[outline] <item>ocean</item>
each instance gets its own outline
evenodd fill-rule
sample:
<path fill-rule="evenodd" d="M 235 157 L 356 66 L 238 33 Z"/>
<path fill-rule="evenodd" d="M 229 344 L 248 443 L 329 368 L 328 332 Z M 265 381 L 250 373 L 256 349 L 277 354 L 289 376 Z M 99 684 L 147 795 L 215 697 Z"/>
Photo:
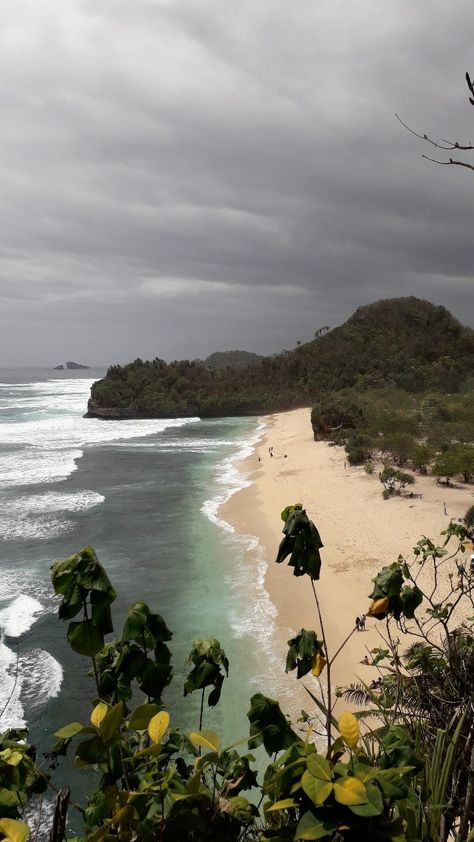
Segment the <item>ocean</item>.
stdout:
<path fill-rule="evenodd" d="M 52 561 L 68 556 L 92 543 L 119 595 L 112 608 L 117 636 L 128 605 L 141 598 L 163 616 L 172 632 L 174 680 L 163 696 L 176 726 L 197 728 L 199 699 L 182 699 L 187 656 L 195 637 L 218 637 L 231 663 L 219 706 L 205 711 L 204 725 L 217 731 L 228 741 L 248 735 L 247 702 L 256 690 L 278 696 L 284 683 L 281 653 L 273 653 L 275 611 L 264 588 L 265 563 L 255 536 L 239 535 L 219 517 L 219 505 L 249 482 L 238 472 L 241 461 L 250 455 L 264 428 L 257 418 L 138 420 L 107 421 L 84 418 L 91 384 L 105 373 L 101 370 L 60 371 L 32 370 L 0 370 L 0 729 L 27 724 L 31 739 L 43 752 L 53 743 L 53 731 L 73 720 L 87 722 L 95 692 L 87 660 L 69 650 L 66 640 L 66 624 L 57 619 L 58 599 L 54 596 L 48 572 Z M 73 797 L 84 788 L 84 773 L 72 772 L 70 761 L 62 761 L 61 774 L 73 784 Z"/>

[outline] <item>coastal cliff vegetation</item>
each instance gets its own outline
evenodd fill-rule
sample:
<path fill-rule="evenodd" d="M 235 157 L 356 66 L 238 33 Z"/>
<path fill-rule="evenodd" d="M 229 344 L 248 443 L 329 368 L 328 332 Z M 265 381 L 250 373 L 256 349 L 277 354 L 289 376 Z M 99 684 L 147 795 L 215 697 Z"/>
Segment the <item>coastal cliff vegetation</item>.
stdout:
<path fill-rule="evenodd" d="M 375 462 L 382 465 L 380 479 L 389 495 L 396 487 L 390 480 L 404 480 L 404 485 L 413 484 L 414 476 L 399 470 L 408 467 L 413 473 L 430 474 L 449 487 L 453 478 L 469 484 L 474 477 L 474 392 L 447 394 L 437 393 L 413 394 L 395 389 L 368 390 L 362 394 L 353 388 L 326 395 L 312 410 L 311 421 L 315 440 L 323 440 L 345 447 L 348 462 L 353 465 L 365 464 L 367 472 L 371 473 Z"/>
<path fill-rule="evenodd" d="M 106 377 L 92 385 L 88 414 L 101 417 L 215 417 L 229 415 L 250 415 L 311 405 L 332 392 L 350 388 L 362 393 L 370 389 L 396 388 L 411 393 L 441 392 L 450 393 L 464 391 L 474 384 L 474 331 L 461 325 L 445 308 L 413 297 L 384 300 L 360 308 L 342 325 L 331 330 L 317 331 L 316 338 L 289 351 L 252 361 L 250 365 L 233 365 L 231 357 L 220 359 L 224 366 L 185 360 L 167 363 L 157 358 L 152 361 L 137 360 L 125 366 L 114 365 L 109 368 Z"/>
<path fill-rule="evenodd" d="M 289 722 L 277 701 L 257 692 L 250 699 L 248 732 L 239 743 L 226 746 L 212 727 L 212 708 L 217 705 L 230 665 L 217 639 L 193 641 L 183 695 L 200 694 L 200 711 L 195 730 L 183 730 L 166 701 L 166 690 L 172 680 L 171 633 L 162 617 L 142 601 L 130 606 L 121 633 L 113 639 L 112 605 L 117 594 L 91 546 L 53 565 L 50 572 L 56 594 L 60 597 L 59 618 L 68 623 L 67 636 L 72 652 L 89 660 L 91 681 L 90 718 L 59 725 L 48 765 L 40 764 L 24 730 L 12 730 L 0 735 L 0 839 L 17 842 L 46 837 L 40 809 L 46 793 L 51 790 L 57 803 L 53 823 L 47 830 L 49 842 L 80 840 L 67 834 L 69 811 L 79 814 L 85 842 L 296 842 L 322 839 L 331 842 L 469 842 L 473 839 L 474 817 L 474 624 L 474 581 L 463 559 L 473 538 L 471 509 L 462 523 L 451 522 L 438 543 L 424 536 L 413 548 L 413 556 L 385 564 L 368 585 L 367 619 L 380 626 L 380 644 L 363 661 L 371 676 L 345 689 L 333 686 L 332 665 L 359 625 L 341 630 L 341 640 L 334 652 L 329 647 L 317 588 L 323 562 L 319 532 L 299 503 L 282 511 L 284 535 L 276 557 L 311 586 L 315 603 L 314 629 L 303 629 L 288 641 L 285 669 L 304 680 L 311 712 L 303 711 L 297 722 Z M 68 779 L 62 756 L 72 753 L 75 766 L 90 771 L 92 792 L 84 805 L 75 803 L 63 781 Z M 264 775 L 257 768 L 256 751 L 266 754 Z"/>

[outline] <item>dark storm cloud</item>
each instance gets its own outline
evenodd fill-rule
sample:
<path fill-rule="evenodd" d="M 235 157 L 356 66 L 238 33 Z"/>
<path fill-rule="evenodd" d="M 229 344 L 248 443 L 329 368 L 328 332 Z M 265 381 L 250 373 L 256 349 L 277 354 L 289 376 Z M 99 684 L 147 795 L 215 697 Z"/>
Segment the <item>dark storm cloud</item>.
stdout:
<path fill-rule="evenodd" d="M 53 363 L 65 356 L 96 362 L 124 361 L 136 356 L 191 357 L 226 347 L 242 347 L 270 353 L 309 337 L 322 324 L 338 324 L 360 305 L 381 297 L 414 294 L 448 306 L 465 323 L 474 324 L 472 285 L 472 217 L 474 178 L 468 171 L 437 167 L 421 160 L 423 145 L 401 127 L 393 113 L 432 136 L 470 137 L 474 112 L 468 103 L 462 74 L 469 67 L 474 9 L 466 0 L 451 8 L 436 0 L 428 8 L 403 0 L 362 0 L 356 4 L 243 0 L 238 4 L 185 0 L 62 0 L 4 0 L 0 11 L 1 133 L 0 358 L 2 364 Z"/>

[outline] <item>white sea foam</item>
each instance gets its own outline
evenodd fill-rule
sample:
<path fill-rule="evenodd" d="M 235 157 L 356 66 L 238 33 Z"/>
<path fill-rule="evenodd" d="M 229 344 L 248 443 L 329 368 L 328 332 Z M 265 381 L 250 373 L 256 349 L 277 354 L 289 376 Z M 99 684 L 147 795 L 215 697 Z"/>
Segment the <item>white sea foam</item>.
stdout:
<path fill-rule="evenodd" d="M 46 613 L 54 612 L 56 609 L 56 598 L 52 596 L 50 585 L 40 577 L 35 569 L 2 568 L 0 578 L 0 602 L 11 601 L 23 593 L 27 593 L 41 602 Z M 52 560 L 48 559 L 39 560 L 39 564 L 44 564 L 45 568 L 47 569 Z"/>
<path fill-rule="evenodd" d="M 18 653 L 13 651 L 5 645 L 2 637 L 0 637 L 0 731 L 10 728 L 25 726 L 24 711 L 21 702 L 22 676 L 21 678 L 19 659 Z"/>
<path fill-rule="evenodd" d="M 54 610 L 54 601 L 43 583 L 38 583 L 38 578 L 34 571 L 3 571 L 0 581 L 0 601 L 9 603 L 0 609 L 0 730 L 10 727 L 25 727 L 24 704 L 35 706 L 43 705 L 51 698 L 58 695 L 62 680 L 62 667 L 51 654 L 41 649 L 29 649 L 28 638 L 23 638 L 40 616 Z M 37 597 L 45 595 L 45 602 L 40 601 Z"/>
<path fill-rule="evenodd" d="M 242 473 L 241 462 L 252 454 L 257 443 L 263 435 L 265 425 L 262 421 L 256 428 L 253 434 L 237 443 L 238 450 L 218 463 L 215 478 L 216 484 L 222 488 L 201 506 L 201 510 L 206 517 L 225 532 L 224 542 L 231 547 L 235 562 L 226 577 L 230 587 L 236 594 L 236 607 L 229 618 L 234 636 L 238 639 L 251 636 L 258 650 L 264 649 L 267 667 L 264 683 L 259 675 L 260 689 L 274 690 L 273 676 L 277 674 L 277 665 L 272 647 L 275 630 L 275 620 L 277 612 L 265 588 L 265 578 L 267 567 L 262 548 L 254 535 L 237 533 L 232 525 L 219 516 L 219 509 L 238 491 L 251 485 L 251 481 Z"/>
<path fill-rule="evenodd" d="M 59 694 L 62 682 L 63 672 L 61 665 L 50 653 L 40 649 L 33 649 L 20 656 L 20 665 L 23 677 L 22 700 L 33 707 L 43 706 L 45 702 Z"/>
<path fill-rule="evenodd" d="M 251 482 L 242 472 L 240 463 L 251 454 L 264 432 L 265 424 L 260 423 L 252 435 L 237 443 L 238 451 L 220 461 L 217 466 L 215 480 L 221 489 L 201 506 L 201 511 L 224 532 L 223 540 L 232 554 L 233 564 L 226 576 L 230 588 L 235 594 L 234 608 L 229 619 L 233 634 L 236 639 L 252 641 L 253 650 L 261 654 L 262 672 L 253 676 L 250 683 L 255 689 L 280 699 L 284 709 L 297 716 L 300 710 L 299 697 L 294 694 L 294 680 L 282 671 L 286 655 L 275 647 L 277 611 L 265 587 L 265 579 L 268 565 L 265 559 L 263 549 L 256 536 L 237 532 L 232 525 L 219 516 L 219 508 L 241 489 L 250 486 Z"/>
<path fill-rule="evenodd" d="M 26 727 L 24 706 L 25 702 L 32 707 L 44 706 L 48 700 L 58 695 L 61 686 L 63 674 L 61 665 L 46 651 L 39 649 L 34 649 L 24 652 L 19 649 L 15 651 L 7 646 L 0 636 L 0 731 L 8 728 Z"/>
<path fill-rule="evenodd" d="M 93 379 L 74 379 L 54 380 L 25 384 L 0 384 L 0 398 L 2 406 L 17 411 L 21 420 L 0 422 L 0 440 L 2 447 L 0 454 L 0 486 L 6 488 L 19 485 L 28 485 L 58 482 L 66 478 L 76 469 L 78 460 L 82 457 L 84 448 L 93 445 L 99 446 L 158 434 L 166 429 L 185 425 L 199 419 L 174 419 L 104 420 L 83 418 Z"/>
<path fill-rule="evenodd" d="M 36 599 L 26 594 L 18 594 L 8 606 L 0 610 L 0 629 L 7 636 L 16 638 L 25 633 L 33 624 L 38 619 L 37 615 L 41 613 L 43 609 L 42 604 Z"/>
<path fill-rule="evenodd" d="M 106 499 L 103 495 L 86 489 L 71 493 L 47 492 L 42 494 L 24 495 L 12 499 L 7 498 L 3 501 L 0 492 L 0 537 L 6 540 L 31 539 L 49 539 L 68 532 L 76 526 L 73 521 L 64 516 L 63 512 L 86 511 L 102 503 Z"/>

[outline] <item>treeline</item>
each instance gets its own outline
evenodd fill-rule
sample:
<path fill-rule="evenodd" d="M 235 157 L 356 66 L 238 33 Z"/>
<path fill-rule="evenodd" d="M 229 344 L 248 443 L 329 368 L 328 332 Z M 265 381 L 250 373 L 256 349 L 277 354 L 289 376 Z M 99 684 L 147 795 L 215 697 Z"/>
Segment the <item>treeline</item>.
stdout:
<path fill-rule="evenodd" d="M 105 378 L 93 385 L 88 409 L 90 414 L 106 417 L 152 417 L 249 415 L 310 405 L 326 394 L 346 388 L 353 388 L 362 393 L 369 389 L 396 388 L 412 393 L 433 391 L 458 392 L 474 386 L 474 331 L 461 325 L 446 309 L 415 298 L 403 298 L 382 301 L 358 309 L 346 323 L 290 351 L 264 358 L 242 368 L 233 365 L 217 368 L 195 361 L 179 361 L 167 363 L 158 358 L 150 362 L 139 359 L 127 365 L 110 367 Z"/>
<path fill-rule="evenodd" d="M 394 463 L 399 468 L 408 467 L 425 474 L 429 472 L 447 482 L 457 475 L 466 483 L 474 477 L 474 392 L 446 395 L 436 393 L 416 395 L 396 389 L 374 390 L 361 394 L 353 390 L 344 390 L 325 397 L 312 410 L 311 420 L 315 439 L 325 439 L 345 446 L 349 463 L 354 465 L 368 463 L 374 458 Z"/>

